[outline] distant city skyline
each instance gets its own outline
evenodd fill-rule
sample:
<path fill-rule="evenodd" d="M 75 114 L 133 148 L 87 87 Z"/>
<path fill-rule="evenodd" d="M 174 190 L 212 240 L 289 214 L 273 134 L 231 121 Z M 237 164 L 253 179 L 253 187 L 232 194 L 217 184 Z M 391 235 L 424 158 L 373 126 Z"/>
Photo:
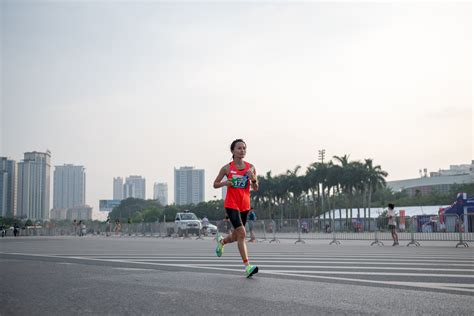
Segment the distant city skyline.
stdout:
<path fill-rule="evenodd" d="M 254 164 L 259 175 L 284 173 L 300 164 L 301 172 L 318 159 L 318 150 L 325 149 L 327 161 L 334 156 L 350 155 L 350 160 L 371 159 L 389 173 L 387 181 L 416 178 L 420 168 L 435 172 L 454 164 L 467 164 L 474 158 L 472 31 L 472 2 L 441 3 L 413 2 L 362 3 L 350 2 L 253 3 L 249 2 L 200 2 L 31 1 L 1 1 L 1 14 L 0 155 L 19 161 L 25 152 L 51 150 L 53 165 L 71 164 L 84 166 L 87 171 L 86 203 L 93 206 L 95 216 L 99 216 L 98 200 L 113 198 L 113 177 L 138 174 L 147 179 L 146 192 L 152 192 L 155 180 L 174 188 L 174 167 L 191 166 L 205 170 L 205 201 L 220 196 L 222 192 L 211 185 L 221 167 L 232 159 L 228 146 L 236 137 L 245 139 L 248 147 L 246 160 Z"/>
<path fill-rule="evenodd" d="M 64 219 L 69 218 L 75 214 L 89 214 L 92 210 L 87 203 L 80 205 L 85 198 L 81 190 L 70 191 L 72 187 L 82 186 L 86 187 L 85 180 L 84 166 L 75 166 L 71 164 L 65 164 L 61 166 L 57 166 L 53 174 L 53 192 L 51 200 L 40 203 L 54 203 L 51 209 L 51 218 Z M 415 187 L 408 190 L 408 194 L 412 195 L 417 185 L 426 186 L 423 190 L 427 192 L 432 190 L 431 185 L 437 186 L 444 181 L 451 183 L 470 183 L 474 169 L 474 160 L 469 164 L 450 164 L 447 169 L 439 168 L 435 171 L 424 169 L 419 169 L 419 174 L 411 178 L 389 181 L 388 186 L 397 191 L 406 186 Z M 190 199 L 178 204 L 196 203 L 200 202 L 204 193 L 198 188 L 203 186 L 195 183 L 202 183 L 205 171 L 191 167 L 182 167 L 178 169 L 174 168 L 175 178 L 182 174 L 184 179 L 189 181 L 183 182 L 182 189 L 184 194 L 182 199 Z M 47 179 L 47 164 L 51 165 L 52 153 L 48 151 L 44 152 L 24 152 L 24 159 L 18 163 L 14 160 L 0 156 L 3 165 L 10 163 L 10 169 L 15 169 L 11 164 L 23 165 L 26 159 L 27 163 L 35 162 L 36 168 L 45 168 L 42 172 Z M 153 197 L 145 196 L 146 199 L 157 199 L 164 205 L 175 203 L 168 201 L 168 184 L 154 182 L 153 187 Z M 34 190 L 31 192 L 51 191 L 46 185 L 42 188 L 33 188 L 29 186 L 21 189 L 17 187 L 15 193 L 26 190 Z M 126 178 L 130 181 L 145 183 L 145 177 L 133 175 Z M 70 203 L 78 205 L 74 207 L 68 207 L 66 200 L 74 200 L 77 196 L 81 201 L 81 203 Z M 115 190 L 116 180 L 120 181 L 123 192 L 125 189 L 122 177 L 113 177 L 113 189 Z M 443 184 L 437 191 L 447 192 L 450 186 L 449 184 Z M 23 211 L 16 216 L 32 216 L 37 210 L 32 209 L 28 215 Z M 100 218 L 106 215 L 102 212 L 98 216 L 95 211 L 93 218 Z M 221 198 L 225 198 L 225 188 L 221 188 Z M 180 191 L 180 184 L 174 188 L 175 194 Z M 22 172 L 30 167 L 21 167 L 21 176 L 25 177 Z M 0 193 L 6 194 L 0 183 Z M 89 217 L 93 215 L 77 215 L 81 220 L 83 216 Z M 24 180 L 18 183 L 22 187 Z M 22 201 L 18 200 L 18 204 L 22 205 Z M 212 199 L 220 198 L 216 195 Z M 445 181 L 439 178 L 446 177 Z M 461 178 L 459 174 L 466 175 Z M 430 179 L 424 180 L 428 175 Z M 189 203 L 194 197 L 195 201 Z M 186 191 L 190 188 L 189 195 Z M 31 174 L 37 174 L 34 170 Z M 99 213 L 99 207 L 95 210 Z M 59 203 L 60 199 L 65 200 Z"/>

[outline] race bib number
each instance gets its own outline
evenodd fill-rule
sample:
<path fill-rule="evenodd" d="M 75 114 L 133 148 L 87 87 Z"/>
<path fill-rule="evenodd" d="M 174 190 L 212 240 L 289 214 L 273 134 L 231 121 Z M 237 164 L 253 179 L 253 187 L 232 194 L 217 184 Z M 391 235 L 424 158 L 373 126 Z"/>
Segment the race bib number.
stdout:
<path fill-rule="evenodd" d="M 233 175 L 231 182 L 232 182 L 232 186 L 235 188 L 246 188 L 248 183 L 248 176 Z"/>

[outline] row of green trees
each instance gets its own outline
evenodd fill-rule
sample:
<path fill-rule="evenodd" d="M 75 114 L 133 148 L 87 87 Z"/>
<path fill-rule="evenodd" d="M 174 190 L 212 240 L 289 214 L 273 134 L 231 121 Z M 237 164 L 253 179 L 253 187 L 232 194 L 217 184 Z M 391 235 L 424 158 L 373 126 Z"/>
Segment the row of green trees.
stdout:
<path fill-rule="evenodd" d="M 412 197 L 408 196 L 406 192 L 392 192 L 386 185 L 385 177 L 389 174 L 378 165 L 375 165 L 372 159 L 365 159 L 361 161 L 351 161 L 348 155 L 336 156 L 328 162 L 315 162 L 309 165 L 304 172 L 300 165 L 279 175 L 274 175 L 269 171 L 263 176 L 259 176 L 260 190 L 252 193 L 252 205 L 257 211 L 259 218 L 307 218 L 315 216 L 329 216 L 327 210 L 345 209 L 346 216 L 353 217 L 352 208 L 358 208 L 356 216 L 371 217 L 371 207 L 378 207 L 385 206 L 390 202 L 398 206 L 435 205 L 444 205 L 451 204 L 455 199 L 457 192 L 467 192 L 469 196 L 474 195 L 474 184 L 452 186 L 451 192 L 442 194 L 436 191 L 426 195 L 419 193 Z M 111 220 L 120 219 L 123 223 L 129 220 L 135 223 L 140 222 L 154 222 L 165 219 L 169 221 L 173 221 L 177 212 L 188 210 L 194 213 L 200 218 L 206 216 L 211 220 L 222 220 L 225 214 L 222 200 L 214 200 L 193 205 L 180 206 L 176 205 L 161 206 L 158 201 L 129 198 L 125 200 L 108 215 Z M 0 218 L 0 222 L 10 223 L 16 219 L 4 219 Z"/>
<path fill-rule="evenodd" d="M 269 172 L 264 176 L 259 177 L 260 190 L 253 193 L 254 204 L 264 216 L 292 218 L 318 216 L 331 209 L 344 208 L 350 211 L 355 207 L 366 209 L 369 215 L 374 193 L 386 186 L 385 178 L 389 175 L 379 165 L 374 165 L 372 158 L 362 161 L 350 161 L 348 155 L 333 157 L 334 161 L 312 163 L 303 174 L 300 174 L 301 166 L 296 166 L 292 171 L 288 169 L 286 173 L 274 176 Z"/>
<path fill-rule="evenodd" d="M 21 228 L 32 226 L 40 226 L 48 228 L 61 227 L 71 227 L 72 222 L 69 220 L 59 220 L 39 221 L 41 220 L 34 221 L 30 219 L 13 218 L 7 217 L 0 217 L 0 225 L 7 229 L 14 226 L 16 224 Z M 83 220 L 87 227 L 90 227 L 95 225 L 99 225 L 102 221 L 94 220 Z M 79 223 L 79 221 L 76 222 Z"/>
<path fill-rule="evenodd" d="M 225 214 L 222 200 L 215 200 L 207 202 L 202 202 L 196 205 L 171 205 L 163 206 L 156 200 L 146 200 L 131 198 L 122 201 L 120 205 L 114 209 L 109 215 L 110 220 L 114 220 L 119 219 L 123 222 L 128 222 L 129 220 L 134 223 L 143 222 L 169 221 L 173 221 L 177 212 L 183 212 L 187 210 L 196 214 L 197 217 L 202 218 L 205 216 L 210 220 L 222 220 Z"/>
<path fill-rule="evenodd" d="M 348 154 L 341 157 L 335 156 L 335 161 L 313 163 L 306 170 L 305 174 L 299 174 L 302 167 L 298 166 L 281 175 L 273 176 L 270 171 L 264 176 L 259 176 L 260 188 L 258 192 L 252 192 L 252 206 L 258 210 L 259 218 L 270 218 L 278 216 L 290 218 L 318 216 L 328 210 L 340 207 L 351 209 L 355 205 L 369 208 L 369 217 L 373 193 L 380 189 L 385 187 L 385 179 L 387 172 L 383 171 L 380 166 L 374 165 L 372 159 L 366 159 L 362 162 L 358 161 L 350 161 Z M 165 219 L 173 220 L 176 213 L 186 210 L 193 212 L 200 218 L 206 216 L 211 220 L 220 220 L 224 217 L 223 200 L 217 200 L 191 205 L 178 206 L 176 205 L 162 206 L 155 200 L 126 199 L 109 214 L 111 219 L 131 220 L 133 222 L 152 222 Z"/>
<path fill-rule="evenodd" d="M 19 225 L 21 227 L 26 226 L 30 226 L 34 225 L 33 221 L 29 219 L 23 219 L 25 220 L 15 218 L 1 217 L 0 218 L 0 226 L 3 226 L 7 228 L 11 227 L 15 224 Z"/>
<path fill-rule="evenodd" d="M 314 180 L 319 178 L 316 174 L 321 166 L 327 175 L 339 172 L 338 165 L 330 164 L 323 166 L 319 163 L 311 165 L 305 175 L 298 175 L 297 171 L 293 170 L 281 175 L 273 176 L 269 173 L 264 177 L 260 178 L 260 190 L 252 193 L 252 203 L 260 219 L 268 219 L 272 217 L 297 218 L 299 214 L 302 217 L 319 216 L 330 209 L 346 209 L 357 208 L 370 217 L 370 207 L 384 207 L 390 202 L 400 207 L 405 206 L 428 205 L 449 205 L 454 201 L 457 192 L 467 192 L 469 196 L 474 195 L 474 184 L 453 186 L 451 192 L 443 194 L 436 192 L 426 195 L 417 195 L 410 197 L 404 192 L 394 192 L 385 186 L 383 178 L 374 177 L 368 184 L 354 187 L 349 192 L 349 185 L 329 188 L 329 181 L 312 189 L 297 191 L 295 187 L 299 181 L 305 182 L 310 173 Z M 166 217 L 166 221 L 173 221 L 177 212 L 188 210 L 194 213 L 200 218 L 207 217 L 212 221 L 222 220 L 225 215 L 223 204 L 223 200 L 214 200 L 193 205 L 175 205 L 161 206 L 158 201 L 129 198 L 125 200 L 109 214 L 111 220 L 120 219 L 124 224 L 129 219 L 134 223 L 163 221 Z M 375 173 L 384 173 L 379 166 L 374 166 Z M 356 174 L 357 165 L 352 165 L 351 173 Z M 345 179 L 341 171 L 340 178 Z M 370 183 L 379 183 L 373 187 Z"/>
<path fill-rule="evenodd" d="M 334 161 L 324 162 L 315 162 L 309 166 L 304 174 L 300 175 L 301 166 L 297 166 L 283 174 L 274 176 L 269 172 L 264 176 L 259 176 L 260 188 L 258 192 L 252 192 L 252 204 L 258 211 L 260 218 L 270 218 L 278 216 L 290 218 L 318 216 L 328 210 L 340 207 L 351 209 L 355 206 L 367 207 L 370 215 L 370 210 L 373 194 L 385 186 L 385 179 L 387 172 L 383 171 L 380 166 L 374 165 L 372 159 L 366 159 L 362 162 L 358 161 L 350 161 L 348 154 L 341 157 L 335 156 Z M 173 220 L 176 213 L 186 210 L 193 212 L 200 218 L 206 216 L 211 220 L 220 220 L 224 217 L 223 200 L 217 200 L 191 205 L 179 206 L 175 205 L 163 206 L 156 201 L 150 200 L 129 199 L 122 201 L 121 205 L 113 210 L 110 214 L 111 219 L 131 220 L 133 222 L 152 222 L 165 219 Z"/>

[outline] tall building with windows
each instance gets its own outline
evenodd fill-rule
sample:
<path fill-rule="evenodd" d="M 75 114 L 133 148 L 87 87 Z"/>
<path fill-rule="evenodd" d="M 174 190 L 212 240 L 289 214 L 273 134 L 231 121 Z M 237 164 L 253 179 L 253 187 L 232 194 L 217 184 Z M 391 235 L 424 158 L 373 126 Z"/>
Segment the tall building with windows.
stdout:
<path fill-rule="evenodd" d="M 71 164 L 66 164 L 62 166 L 55 166 L 53 188 L 53 209 L 67 209 L 86 204 L 85 203 L 86 197 L 85 198 L 86 190 L 86 179 L 85 168 L 82 166 L 75 166 Z"/>
<path fill-rule="evenodd" d="M 113 200 L 123 200 L 124 192 L 124 187 L 123 178 L 121 177 L 117 177 L 113 179 Z"/>
<path fill-rule="evenodd" d="M 18 163 L 18 181 L 17 204 L 17 216 L 24 218 L 35 220 L 49 220 L 50 194 L 50 184 L 51 154 L 49 150 L 44 153 L 40 152 L 25 152 L 23 161 Z"/>
<path fill-rule="evenodd" d="M 16 161 L 8 159 L 7 157 L 0 157 L 0 216 L 11 218 L 15 217 L 17 212 L 17 165 Z"/>
<path fill-rule="evenodd" d="M 153 199 L 159 201 L 161 205 L 168 205 L 168 187 L 167 183 L 155 183 L 154 186 L 154 190 Z"/>
<path fill-rule="evenodd" d="M 189 167 L 185 166 L 178 169 L 174 168 L 174 193 L 175 203 L 178 205 L 193 204 L 197 204 L 204 201 L 205 192 L 204 177 L 205 174 L 203 169 L 194 169 L 194 167 Z"/>
<path fill-rule="evenodd" d="M 146 199 L 146 183 L 145 179 L 140 176 L 130 175 L 132 176 L 127 177 L 124 186 L 124 197 L 122 198 L 126 199 L 131 197 L 133 198 Z"/>

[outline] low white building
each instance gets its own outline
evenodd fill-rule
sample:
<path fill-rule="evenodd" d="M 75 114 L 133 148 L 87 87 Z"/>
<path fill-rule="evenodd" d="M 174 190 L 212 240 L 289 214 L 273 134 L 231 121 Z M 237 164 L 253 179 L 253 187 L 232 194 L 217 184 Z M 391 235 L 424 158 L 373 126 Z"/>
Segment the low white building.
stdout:
<path fill-rule="evenodd" d="M 449 170 L 442 170 L 430 173 L 430 177 L 429 178 L 425 172 L 425 176 L 418 178 L 393 181 L 388 181 L 386 185 L 395 192 L 406 191 L 409 196 L 414 196 L 418 191 L 422 195 L 428 194 L 434 191 L 442 193 L 448 193 L 453 185 L 458 185 L 474 183 L 474 159 L 470 165 L 452 165 Z"/>
<path fill-rule="evenodd" d="M 65 208 L 55 208 L 51 210 L 50 214 L 50 218 L 53 220 L 66 220 L 67 218 L 67 209 Z"/>
<path fill-rule="evenodd" d="M 67 210 L 67 220 L 92 220 L 92 207 L 91 207 L 87 205 L 81 205 L 83 206 L 79 206 L 71 208 Z"/>

